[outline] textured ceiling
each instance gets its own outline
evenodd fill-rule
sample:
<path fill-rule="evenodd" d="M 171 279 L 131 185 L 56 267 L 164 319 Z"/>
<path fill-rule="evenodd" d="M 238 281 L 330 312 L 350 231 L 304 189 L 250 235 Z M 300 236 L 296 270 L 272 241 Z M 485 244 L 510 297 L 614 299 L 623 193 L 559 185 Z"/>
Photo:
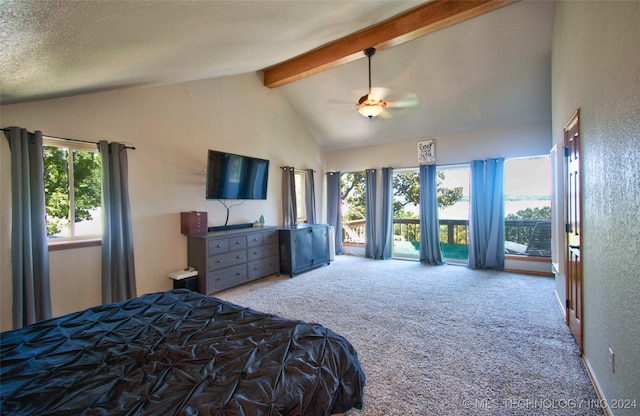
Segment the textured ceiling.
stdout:
<path fill-rule="evenodd" d="M 167 84 L 257 71 L 379 22 L 421 3 L 412 1 L 5 1 L 0 0 L 0 98 L 2 105 L 118 88 Z M 550 119 L 550 65 L 554 2 L 522 1 L 373 55 L 373 86 L 391 87 L 397 96 L 407 92 L 417 93 L 421 106 L 410 110 L 394 111 L 394 118 L 367 120 L 356 112 L 356 100 L 367 91 L 367 59 L 354 61 L 278 88 L 290 103 L 308 129 L 326 150 L 493 128 Z"/>
<path fill-rule="evenodd" d="M 173 83 L 256 71 L 285 60 L 384 19 L 420 3 L 413 1 L 194 1 L 19 1 L 0 1 L 0 67 L 3 104 L 129 86 Z"/>

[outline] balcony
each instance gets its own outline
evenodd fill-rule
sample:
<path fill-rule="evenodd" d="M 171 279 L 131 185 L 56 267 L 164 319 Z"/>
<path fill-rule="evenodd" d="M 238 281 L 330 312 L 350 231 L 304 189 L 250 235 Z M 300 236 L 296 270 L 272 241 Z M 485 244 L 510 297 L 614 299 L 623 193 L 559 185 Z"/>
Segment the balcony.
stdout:
<path fill-rule="evenodd" d="M 505 220 L 505 253 L 509 254 L 536 257 L 550 257 L 551 237 L 550 221 L 526 220 Z M 465 261 L 468 257 L 468 220 L 451 220 L 443 219 L 439 221 L 441 246 L 444 258 L 453 261 Z M 393 219 L 394 238 L 393 256 L 419 259 L 419 238 L 420 230 L 419 219 Z M 343 222 L 343 244 L 347 246 L 364 246 L 365 240 L 365 220 Z"/>

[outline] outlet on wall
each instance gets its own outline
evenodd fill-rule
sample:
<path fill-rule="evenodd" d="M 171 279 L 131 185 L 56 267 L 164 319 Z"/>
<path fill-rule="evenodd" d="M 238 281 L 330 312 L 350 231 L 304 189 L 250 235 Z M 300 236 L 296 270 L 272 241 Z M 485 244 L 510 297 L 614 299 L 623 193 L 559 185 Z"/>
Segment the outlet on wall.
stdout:
<path fill-rule="evenodd" d="M 615 372 L 615 355 L 611 347 L 608 348 L 609 356 L 609 361 L 611 365 L 611 371 L 614 372 Z"/>

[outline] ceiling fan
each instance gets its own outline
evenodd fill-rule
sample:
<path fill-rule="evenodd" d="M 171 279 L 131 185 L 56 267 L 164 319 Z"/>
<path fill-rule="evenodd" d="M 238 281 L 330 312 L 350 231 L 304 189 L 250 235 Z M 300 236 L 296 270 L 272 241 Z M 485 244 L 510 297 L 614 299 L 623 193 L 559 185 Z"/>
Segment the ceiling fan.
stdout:
<path fill-rule="evenodd" d="M 416 94 L 410 93 L 404 94 L 400 100 L 384 100 L 389 97 L 390 90 L 387 88 L 372 88 L 371 83 L 371 57 L 375 54 L 376 50 L 373 46 L 362 51 L 368 57 L 369 79 L 369 86 L 368 93 L 361 97 L 357 105 L 360 114 L 371 119 L 378 116 L 382 118 L 388 118 L 392 115 L 385 110 L 395 108 L 411 108 L 419 105 L 419 100 Z"/>

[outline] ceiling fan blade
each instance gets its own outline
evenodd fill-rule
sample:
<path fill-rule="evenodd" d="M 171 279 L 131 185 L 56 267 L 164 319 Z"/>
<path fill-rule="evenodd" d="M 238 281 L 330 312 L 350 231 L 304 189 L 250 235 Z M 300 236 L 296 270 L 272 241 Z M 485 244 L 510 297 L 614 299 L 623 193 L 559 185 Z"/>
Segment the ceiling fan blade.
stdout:
<path fill-rule="evenodd" d="M 416 94 L 412 93 L 407 93 L 395 100 L 390 100 L 386 101 L 387 105 L 387 108 L 413 108 L 419 106 L 420 101 Z"/>
<path fill-rule="evenodd" d="M 389 111 L 385 109 L 381 110 L 383 111 L 375 118 L 385 119 L 389 119 L 393 117 L 394 115 Z"/>

